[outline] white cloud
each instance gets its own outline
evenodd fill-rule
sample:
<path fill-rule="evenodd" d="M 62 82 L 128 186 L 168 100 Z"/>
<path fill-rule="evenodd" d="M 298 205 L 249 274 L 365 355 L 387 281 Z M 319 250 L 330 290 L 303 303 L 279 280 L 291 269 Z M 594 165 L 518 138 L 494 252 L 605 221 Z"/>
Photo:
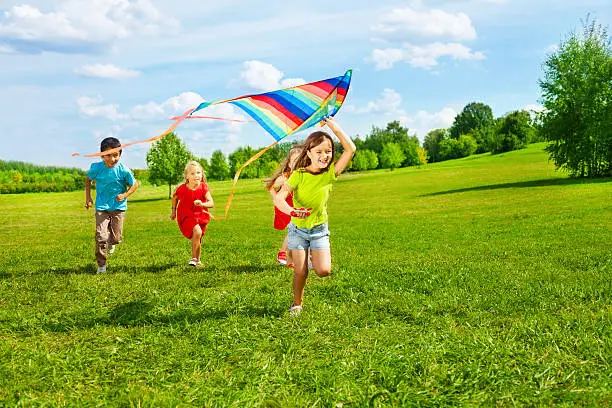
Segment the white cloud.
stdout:
<path fill-rule="evenodd" d="M 167 115 L 174 115 L 183 113 L 190 108 L 195 108 L 205 100 L 200 95 L 194 92 L 184 92 L 176 96 L 169 98 L 159 106 Z"/>
<path fill-rule="evenodd" d="M 82 113 L 87 116 L 94 117 L 100 117 L 115 121 L 126 118 L 126 115 L 119 113 L 117 104 L 102 104 L 102 97 L 93 98 L 84 96 L 77 99 L 77 103 L 81 112 Z"/>
<path fill-rule="evenodd" d="M 557 44 L 552 44 L 547 47 L 546 46 L 545 52 L 548 54 L 556 53 L 559 49 L 559 45 Z"/>
<path fill-rule="evenodd" d="M 93 51 L 118 39 L 126 38 L 138 34 L 155 34 L 160 32 L 163 23 L 165 30 L 170 30 L 178 24 L 171 18 L 164 18 L 149 0 L 97 0 L 93 1 L 67 0 L 58 5 L 54 11 L 44 12 L 35 7 L 28 5 L 13 6 L 0 17 L 0 39 L 19 51 L 29 53 L 38 53 L 44 51 L 67 52 L 84 52 Z"/>
<path fill-rule="evenodd" d="M 15 53 L 15 50 L 9 46 L 0 44 L 0 54 L 11 54 Z"/>
<path fill-rule="evenodd" d="M 401 95 L 394 90 L 389 88 L 385 88 L 379 97 L 379 98 L 374 101 L 370 101 L 364 108 L 356 108 L 352 106 L 348 107 L 347 111 L 354 112 L 358 114 L 362 114 L 379 113 L 387 115 L 398 114 L 404 114 L 398 107 L 401 105 L 402 99 Z"/>
<path fill-rule="evenodd" d="M 541 112 L 545 110 L 544 106 L 537 104 L 527 104 L 529 105 L 525 105 L 524 110 L 537 113 Z"/>
<path fill-rule="evenodd" d="M 486 58 L 482 52 L 473 52 L 470 48 L 458 43 L 441 43 L 437 42 L 421 46 L 415 46 L 408 43 L 404 44 L 403 49 L 376 49 L 372 52 L 371 59 L 376 65 L 376 69 L 380 70 L 389 69 L 397 62 L 404 61 L 408 63 L 412 66 L 428 69 L 438 65 L 438 59 L 442 57 L 449 57 L 455 60 L 481 60 Z"/>
<path fill-rule="evenodd" d="M 400 119 L 400 123 L 416 133 L 422 141 L 429 131 L 440 128 L 447 128 L 451 126 L 458 113 L 451 107 L 446 107 L 439 111 L 432 113 L 425 111 L 419 111 L 412 115 L 402 116 Z"/>
<path fill-rule="evenodd" d="M 115 66 L 111 64 L 98 64 L 94 65 L 86 65 L 76 69 L 75 71 L 76 73 L 84 76 L 111 79 L 119 79 L 134 78 L 140 76 L 141 72 L 136 70 L 126 69 L 120 68 Z"/>
<path fill-rule="evenodd" d="M 245 61 L 243 65 L 244 69 L 240 74 L 240 81 L 250 88 L 260 91 L 268 91 L 299 85 L 306 83 L 307 82 L 300 78 L 287 78 L 283 79 L 284 73 L 272 65 L 261 61 L 251 60 L 253 61 Z"/>
<path fill-rule="evenodd" d="M 381 17 L 380 23 L 372 27 L 372 31 L 388 39 L 403 40 L 407 38 L 422 37 L 433 38 L 446 38 L 454 40 L 472 40 L 476 38 L 476 32 L 469 17 L 463 13 L 452 14 L 441 10 L 435 9 L 424 12 L 420 12 L 410 8 L 404 8 L 400 9 L 395 9 Z"/>
<path fill-rule="evenodd" d="M 161 104 L 151 101 L 144 104 L 136 105 L 126 112 L 120 112 L 118 104 L 104 104 L 101 97 L 94 98 L 85 96 L 76 99 L 81 113 L 87 116 L 105 118 L 115 122 L 120 121 L 128 121 L 147 122 L 163 120 L 182 114 L 189 109 L 197 107 L 204 100 L 199 94 L 192 92 L 184 92 L 176 96 L 169 98 Z M 196 115 L 207 116 L 218 118 L 237 120 L 247 120 L 247 118 L 239 112 L 237 108 L 230 104 L 221 104 L 208 107 L 203 110 L 196 113 Z M 198 122 L 210 124 L 215 123 L 224 123 L 227 129 L 240 129 L 243 123 L 231 122 L 222 122 L 211 120 L 198 120 Z"/>
<path fill-rule="evenodd" d="M 406 58 L 404 51 L 401 49 L 375 49 L 372 53 L 371 59 L 376 65 L 376 70 L 383 70 L 392 68 L 395 63 L 405 60 Z"/>

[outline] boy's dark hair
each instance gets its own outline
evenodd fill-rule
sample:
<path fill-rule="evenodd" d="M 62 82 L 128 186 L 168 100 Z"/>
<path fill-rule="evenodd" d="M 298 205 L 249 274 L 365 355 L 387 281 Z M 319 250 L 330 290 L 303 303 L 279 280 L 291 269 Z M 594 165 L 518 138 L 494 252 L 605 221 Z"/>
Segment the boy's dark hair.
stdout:
<path fill-rule="evenodd" d="M 107 150 L 115 148 L 119 148 L 121 145 L 120 141 L 116 138 L 112 137 L 108 137 L 104 139 L 103 139 L 100 146 L 100 151 L 103 152 Z M 121 155 L 121 151 L 119 151 L 120 153 Z"/>

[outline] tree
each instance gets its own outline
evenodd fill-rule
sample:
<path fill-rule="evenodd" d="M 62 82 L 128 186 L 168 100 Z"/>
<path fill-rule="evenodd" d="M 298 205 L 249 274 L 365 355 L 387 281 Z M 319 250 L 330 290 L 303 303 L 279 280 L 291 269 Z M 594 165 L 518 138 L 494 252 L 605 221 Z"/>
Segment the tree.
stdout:
<path fill-rule="evenodd" d="M 367 168 L 368 170 L 377 168 L 379 164 L 379 160 L 377 154 L 374 152 L 370 150 L 364 150 L 364 153 L 367 159 Z"/>
<path fill-rule="evenodd" d="M 228 179 L 230 175 L 230 171 L 225 157 L 221 151 L 217 150 L 218 151 L 213 152 L 212 156 L 210 160 L 210 165 L 208 174 L 208 178 L 212 180 L 223 180 Z"/>
<path fill-rule="evenodd" d="M 456 116 L 452 125 L 448 132 L 451 139 L 459 139 L 460 135 L 470 134 L 474 137 L 478 145 L 478 153 L 487 151 L 487 145 L 485 136 L 487 132 L 495 123 L 491 108 L 486 104 L 475 102 L 471 102 L 465 106 L 461 113 Z"/>
<path fill-rule="evenodd" d="M 417 151 L 419 163 L 418 165 L 423 165 L 427 164 L 427 156 L 426 152 L 424 148 L 419 146 L 417 149 Z"/>
<path fill-rule="evenodd" d="M 556 167 L 566 170 L 573 176 L 585 177 L 612 176 L 612 53 L 610 38 L 606 29 L 594 21 L 589 24 L 588 19 L 583 25 L 582 33 L 572 32 L 568 39 L 561 43 L 559 49 L 548 57 L 544 64 L 544 78 L 539 82 L 542 92 L 542 101 L 545 109 L 540 116 L 539 132 L 550 143 L 546 148 Z"/>
<path fill-rule="evenodd" d="M 490 144 L 490 149 L 493 154 L 521 149 L 525 147 L 532 137 L 533 132 L 532 121 L 530 115 L 527 111 L 514 111 L 499 119 L 495 136 Z"/>
<path fill-rule="evenodd" d="M 446 129 L 436 129 L 429 132 L 424 139 L 423 146 L 427 153 L 427 161 L 431 163 L 436 162 L 441 160 L 440 151 L 440 142 L 447 138 L 448 132 Z"/>
<path fill-rule="evenodd" d="M 149 181 L 154 184 L 158 184 L 167 183 L 169 188 L 169 199 L 172 194 L 171 187 L 182 180 L 185 166 L 192 156 L 180 138 L 173 132 L 172 132 L 155 142 L 154 142 L 147 154 L 146 159 L 147 165 L 149 169 Z"/>
<path fill-rule="evenodd" d="M 380 156 L 380 160 L 383 168 L 388 168 L 392 169 L 400 167 L 405 158 L 404 154 L 399 144 L 391 142 L 384 145 Z"/>
<path fill-rule="evenodd" d="M 199 162 L 204 172 L 207 173 L 209 168 L 209 165 L 207 160 L 203 157 L 199 158 L 195 158 L 195 160 Z"/>
<path fill-rule="evenodd" d="M 258 151 L 249 146 L 237 148 L 233 153 L 229 154 L 228 158 L 229 164 L 229 174 L 235 174 L 238 169 L 248 160 L 258 152 Z M 243 169 L 241 173 L 241 177 L 246 178 L 254 178 L 266 176 L 262 170 L 263 167 L 267 169 L 265 157 L 263 156 Z"/>
<path fill-rule="evenodd" d="M 357 171 L 362 171 L 367 170 L 368 166 L 368 159 L 365 154 L 366 150 L 357 150 L 352 160 L 351 161 L 351 169 Z"/>
<path fill-rule="evenodd" d="M 476 142 L 472 136 L 468 135 L 461 135 L 458 140 L 452 139 L 445 139 L 440 142 L 440 150 L 439 152 L 441 161 L 455 159 L 469 156 L 475 152 L 477 148 Z"/>
<path fill-rule="evenodd" d="M 379 163 L 377 154 L 371 150 L 365 149 L 355 151 L 355 155 L 351 161 L 351 169 L 355 171 L 363 171 L 377 168 Z"/>
<path fill-rule="evenodd" d="M 475 153 L 478 147 L 477 142 L 471 135 L 467 134 L 468 135 L 460 135 L 458 142 L 459 142 L 458 149 L 459 153 L 459 157 L 466 157 L 471 155 Z"/>

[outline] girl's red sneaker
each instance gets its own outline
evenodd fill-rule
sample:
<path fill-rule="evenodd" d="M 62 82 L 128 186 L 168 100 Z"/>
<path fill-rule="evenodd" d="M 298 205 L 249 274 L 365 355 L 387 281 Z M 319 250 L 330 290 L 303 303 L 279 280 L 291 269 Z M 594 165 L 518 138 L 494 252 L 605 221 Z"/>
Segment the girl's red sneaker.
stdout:
<path fill-rule="evenodd" d="M 286 251 L 279 251 L 277 255 L 277 262 L 282 265 L 287 265 L 287 255 Z"/>

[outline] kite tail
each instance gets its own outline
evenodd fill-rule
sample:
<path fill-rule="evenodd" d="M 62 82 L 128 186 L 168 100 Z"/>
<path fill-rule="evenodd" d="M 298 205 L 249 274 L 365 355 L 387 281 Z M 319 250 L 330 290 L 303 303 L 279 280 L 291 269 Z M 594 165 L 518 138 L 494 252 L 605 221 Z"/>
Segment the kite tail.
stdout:
<path fill-rule="evenodd" d="M 259 151 L 242 165 L 240 167 L 236 172 L 234 176 L 233 181 L 232 188 L 227 202 L 225 205 L 224 216 L 215 216 L 211 214 L 212 219 L 217 220 L 228 220 L 228 215 L 229 209 L 232 203 L 236 185 L 242 170 L 263 155 L 267 151 L 278 143 L 280 141 L 275 141 L 275 142 Z"/>
<path fill-rule="evenodd" d="M 96 153 L 83 155 L 83 157 L 95 157 L 114 153 L 119 151 L 126 147 L 137 144 L 142 143 L 152 142 L 161 138 L 172 132 L 176 127 L 194 111 L 194 108 L 188 110 L 180 116 L 172 118 L 174 122 L 171 126 L 162 133 L 149 139 L 142 140 L 128 143 L 124 144 L 119 147 Z M 78 153 L 73 153 L 72 156 L 82 156 Z"/>

